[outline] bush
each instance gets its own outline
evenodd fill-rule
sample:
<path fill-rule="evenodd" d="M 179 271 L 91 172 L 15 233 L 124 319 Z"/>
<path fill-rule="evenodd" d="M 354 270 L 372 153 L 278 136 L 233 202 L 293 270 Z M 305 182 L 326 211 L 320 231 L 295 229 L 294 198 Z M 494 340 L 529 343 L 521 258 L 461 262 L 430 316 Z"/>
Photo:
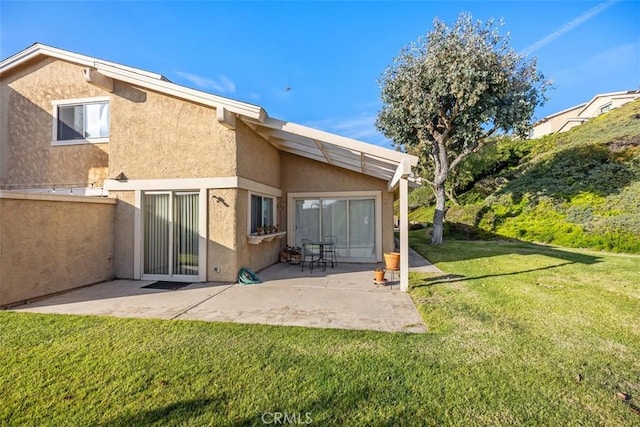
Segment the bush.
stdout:
<path fill-rule="evenodd" d="M 518 239 L 619 252 L 640 253 L 640 120 L 633 118 L 640 114 L 640 100 L 611 111 L 567 132 L 545 136 L 537 140 L 519 141 L 506 138 L 497 139 L 461 164 L 456 188 L 465 192 L 458 197 L 463 206 L 450 206 L 445 219 L 445 238 L 493 238 L 497 235 Z M 426 187 L 412 200 L 426 202 L 410 213 L 410 221 L 431 222 L 433 217 L 433 207 L 425 207 L 433 203 L 433 193 Z"/>

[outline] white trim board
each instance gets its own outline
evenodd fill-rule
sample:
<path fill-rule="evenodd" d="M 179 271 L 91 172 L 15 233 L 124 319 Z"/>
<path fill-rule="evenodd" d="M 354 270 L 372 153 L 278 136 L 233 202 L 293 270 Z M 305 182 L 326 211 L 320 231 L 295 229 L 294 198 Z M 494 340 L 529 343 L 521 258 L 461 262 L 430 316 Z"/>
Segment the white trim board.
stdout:
<path fill-rule="evenodd" d="M 275 197 L 281 197 L 283 193 L 281 189 L 251 180 L 243 177 L 234 176 L 232 177 L 187 178 L 167 179 L 135 179 L 123 181 L 119 181 L 114 179 L 108 179 L 104 181 L 104 189 L 111 191 L 124 191 L 143 190 L 147 191 L 156 190 L 182 190 L 236 188 Z"/>
<path fill-rule="evenodd" d="M 28 200 L 45 201 L 67 202 L 86 203 L 109 204 L 115 204 L 117 203 L 116 199 L 97 196 L 71 195 L 65 195 L 45 193 L 31 192 L 0 191 L 0 199 Z"/>

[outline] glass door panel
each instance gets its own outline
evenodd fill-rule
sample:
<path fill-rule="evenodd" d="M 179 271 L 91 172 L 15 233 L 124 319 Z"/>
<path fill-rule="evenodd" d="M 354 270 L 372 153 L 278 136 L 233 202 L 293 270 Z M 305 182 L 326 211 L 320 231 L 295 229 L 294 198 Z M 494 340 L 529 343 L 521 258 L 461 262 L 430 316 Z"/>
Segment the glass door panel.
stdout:
<path fill-rule="evenodd" d="M 375 205 L 374 200 L 349 200 L 349 257 L 354 258 L 368 258 L 375 257 Z"/>
<path fill-rule="evenodd" d="M 296 200 L 295 209 L 295 246 L 302 247 L 302 239 L 309 239 L 315 242 L 319 241 L 320 237 L 320 200 Z"/>
<path fill-rule="evenodd" d="M 177 193 L 174 195 L 173 240 L 174 251 L 173 252 L 173 267 L 172 274 L 177 275 L 186 275 L 191 276 L 198 275 L 198 248 L 199 240 L 198 225 L 199 221 L 198 214 L 198 203 L 199 193 Z"/>
<path fill-rule="evenodd" d="M 322 201 L 322 237 L 329 236 L 335 236 L 337 241 L 336 246 L 336 254 L 338 257 L 342 256 L 346 256 L 348 243 L 347 210 L 348 201 L 344 199 L 340 200 L 326 199 Z"/>
<path fill-rule="evenodd" d="M 169 251 L 171 234 L 170 231 L 170 193 L 146 193 L 144 199 L 144 273 L 152 275 L 169 275 Z"/>

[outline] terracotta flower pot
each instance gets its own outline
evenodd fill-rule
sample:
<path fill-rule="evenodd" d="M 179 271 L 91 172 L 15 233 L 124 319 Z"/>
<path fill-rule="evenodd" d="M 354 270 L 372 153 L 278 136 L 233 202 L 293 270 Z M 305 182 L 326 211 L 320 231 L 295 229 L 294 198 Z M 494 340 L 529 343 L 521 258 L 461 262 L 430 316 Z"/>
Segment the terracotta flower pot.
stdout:
<path fill-rule="evenodd" d="M 374 270 L 374 280 L 379 283 L 384 282 L 385 270 Z"/>
<path fill-rule="evenodd" d="M 300 264 L 301 260 L 301 255 L 299 254 L 291 254 L 290 257 L 290 263 L 293 264 Z"/>
<path fill-rule="evenodd" d="M 400 254 L 399 252 L 387 252 L 384 254 L 385 260 L 386 269 L 391 270 L 398 270 L 399 268 Z"/>

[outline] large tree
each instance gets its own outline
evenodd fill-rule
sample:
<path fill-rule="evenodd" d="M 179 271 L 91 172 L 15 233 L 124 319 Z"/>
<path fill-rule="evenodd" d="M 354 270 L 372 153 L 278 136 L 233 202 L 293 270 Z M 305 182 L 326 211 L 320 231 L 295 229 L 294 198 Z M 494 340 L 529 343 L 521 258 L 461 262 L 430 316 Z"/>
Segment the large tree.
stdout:
<path fill-rule="evenodd" d="M 431 32 L 404 48 L 380 78 L 382 107 L 376 122 L 377 128 L 398 146 L 419 156 L 423 177 L 433 189 L 436 197 L 432 239 L 433 244 L 442 244 L 446 196 L 445 185 L 451 173 L 465 157 L 479 150 L 491 136 L 499 132 L 525 137 L 531 125 L 534 109 L 545 102 L 544 93 L 548 84 L 537 70 L 535 59 L 528 59 L 510 49 L 508 35 L 502 37 L 492 19 L 486 22 L 474 21 L 470 14 L 462 13 L 452 28 L 436 18 Z"/>

